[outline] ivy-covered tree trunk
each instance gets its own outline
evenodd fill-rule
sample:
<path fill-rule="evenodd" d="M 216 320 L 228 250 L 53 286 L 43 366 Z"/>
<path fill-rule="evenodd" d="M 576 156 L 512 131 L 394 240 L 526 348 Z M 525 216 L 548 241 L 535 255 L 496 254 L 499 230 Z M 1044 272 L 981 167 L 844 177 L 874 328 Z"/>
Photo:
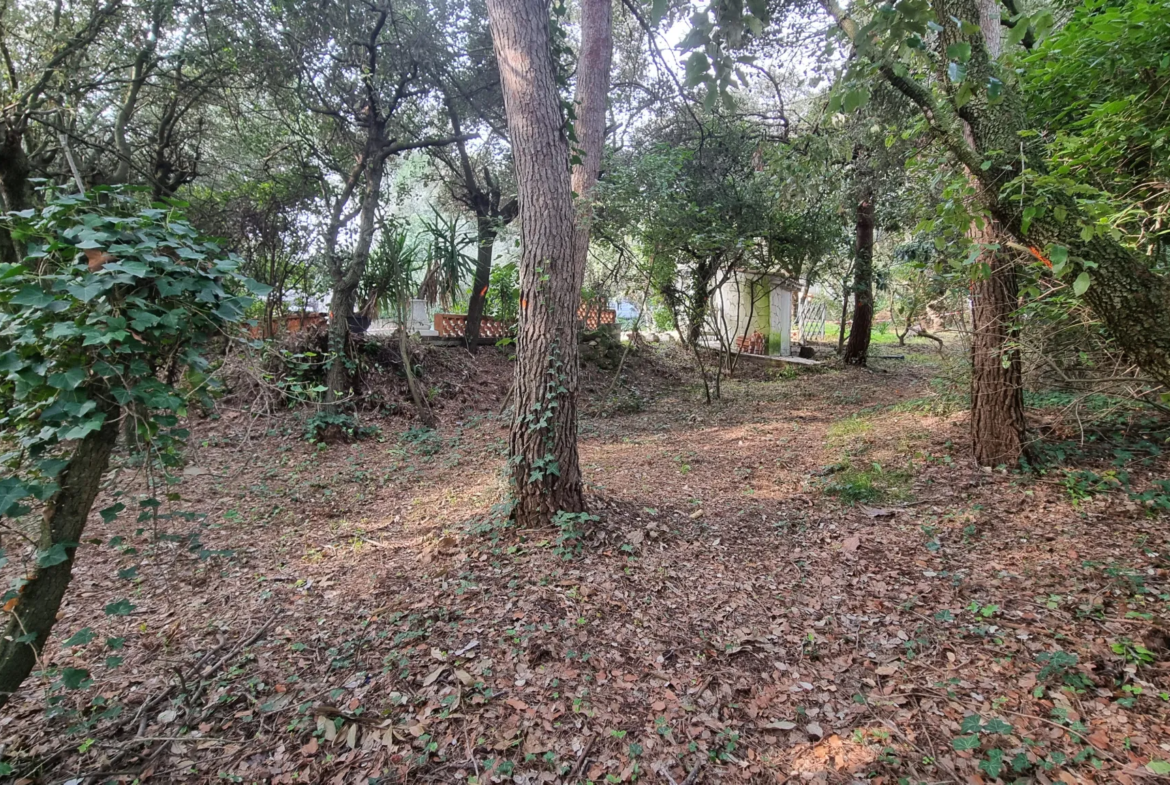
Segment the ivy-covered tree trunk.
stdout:
<path fill-rule="evenodd" d="M 872 190 L 866 189 L 859 200 L 856 210 L 856 251 L 853 275 L 854 314 L 849 338 L 844 351 L 844 363 L 866 367 L 871 338 L 873 315 L 873 266 L 875 215 Z"/>
<path fill-rule="evenodd" d="M 34 568 L 9 615 L 0 644 L 0 706 L 4 705 L 33 669 L 56 621 L 56 617 L 69 584 L 76 550 L 118 437 L 119 425 L 118 408 L 106 402 L 102 407 L 106 416 L 102 426 L 81 439 L 72 457 L 57 479 L 60 488 L 45 504 L 38 547 L 42 553 L 52 552 L 55 545 L 63 545 L 64 561 Z"/>
<path fill-rule="evenodd" d="M 494 221 L 489 216 L 478 216 L 477 221 L 477 258 L 473 283 L 468 305 L 465 336 L 467 349 L 474 354 L 478 348 L 481 323 L 489 289 L 495 239 L 497 235 Z"/>
<path fill-rule="evenodd" d="M 549 8 L 546 0 L 487 0 L 494 47 L 499 64 L 507 118 L 515 163 L 521 216 L 520 313 L 513 421 L 510 436 L 510 464 L 517 522 L 522 526 L 548 525 L 557 511 L 583 512 L 584 500 L 577 450 L 578 351 L 576 329 L 580 289 L 574 267 L 574 209 L 570 185 L 569 152 L 551 54 Z"/>

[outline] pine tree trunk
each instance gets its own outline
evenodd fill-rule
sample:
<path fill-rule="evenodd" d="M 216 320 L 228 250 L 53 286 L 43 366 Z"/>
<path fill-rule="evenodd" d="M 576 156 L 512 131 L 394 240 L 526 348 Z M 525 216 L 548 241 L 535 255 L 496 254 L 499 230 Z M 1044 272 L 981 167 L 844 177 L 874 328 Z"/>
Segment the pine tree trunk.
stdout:
<path fill-rule="evenodd" d="M 69 583 L 76 550 L 118 437 L 119 423 L 117 408 L 107 403 L 101 406 L 106 418 L 101 428 L 82 439 L 69 463 L 58 477 L 60 488 L 46 504 L 42 520 L 39 549 L 46 552 L 56 544 L 65 544 L 66 560 L 51 566 L 34 568 L 9 615 L 4 633 L 0 640 L 0 706 L 4 705 L 33 669 L 54 625 Z M 17 640 L 31 635 L 31 640 Z"/>
<path fill-rule="evenodd" d="M 972 242 L 984 246 L 981 262 L 985 262 L 987 274 L 979 274 L 972 283 L 972 336 L 971 421 L 973 453 L 980 466 L 1016 466 L 1024 453 L 1026 424 L 1023 406 L 1021 360 L 1017 343 L 1020 328 L 1015 314 L 1019 304 L 1016 261 L 1012 252 L 1004 247 L 1002 232 L 995 222 L 974 223 L 969 232 Z M 1002 49 L 1001 25 L 998 2 L 994 0 L 977 0 L 979 24 L 989 56 L 997 59 Z M 985 204 L 995 200 L 995 195 L 981 192 L 981 184 L 972 171 L 968 169 L 968 179 Z M 974 148 L 975 142 L 970 126 L 964 123 L 963 130 L 969 144 Z"/>
<path fill-rule="evenodd" d="M 569 143 L 565 136 L 550 47 L 549 6 L 545 0 L 489 0 L 487 5 L 496 55 L 498 61 L 515 164 L 521 217 L 520 314 L 513 422 L 510 435 L 510 461 L 516 520 L 520 526 L 545 526 L 558 511 L 577 512 L 585 509 L 577 449 L 578 352 L 576 326 L 580 291 L 574 264 L 574 214 L 569 171 Z"/>
<path fill-rule="evenodd" d="M 853 283 L 854 303 L 854 314 L 848 342 L 844 354 L 844 363 L 866 367 L 871 336 L 873 315 L 873 264 L 875 217 L 872 191 L 867 190 L 859 201 L 856 211 L 856 252 Z"/>
<path fill-rule="evenodd" d="M 571 188 L 578 197 L 573 249 L 577 288 L 582 286 L 588 255 L 593 208 L 592 193 L 599 176 L 604 146 L 607 106 L 613 50 L 612 17 L 612 0 L 581 0 L 581 39 L 576 88 L 576 152 L 581 161 L 572 167 Z"/>
<path fill-rule="evenodd" d="M 465 335 L 467 349 L 473 353 L 477 352 L 480 333 L 480 328 L 489 287 L 496 233 L 495 227 L 490 217 L 481 216 L 477 218 L 477 259 L 473 284 L 468 306 Z"/>
<path fill-rule="evenodd" d="M 980 466 L 1016 466 L 1024 453 L 1025 424 L 1022 393 L 1022 376 L 1019 350 L 1016 344 L 1018 333 L 1015 312 L 1018 306 L 1018 292 L 1015 263 L 1010 251 L 989 249 L 983 253 L 990 272 L 971 284 L 973 325 L 971 396 L 972 402 L 971 427 L 973 451 Z M 985 243 L 994 242 L 995 236 L 975 238 Z M 987 232 L 994 235 L 994 226 L 988 226 Z"/>

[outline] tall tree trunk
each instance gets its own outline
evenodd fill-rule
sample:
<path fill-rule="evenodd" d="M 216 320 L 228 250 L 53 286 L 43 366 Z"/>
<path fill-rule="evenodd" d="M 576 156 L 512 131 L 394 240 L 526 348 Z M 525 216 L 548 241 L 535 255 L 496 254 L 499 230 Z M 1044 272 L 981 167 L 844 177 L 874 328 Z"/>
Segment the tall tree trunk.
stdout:
<path fill-rule="evenodd" d="M 607 106 L 613 50 L 612 13 L 612 0 L 581 0 L 581 42 L 578 64 L 576 91 L 576 152 L 580 160 L 572 168 L 571 187 L 577 198 L 577 208 L 573 252 L 577 287 L 581 288 L 587 262 L 593 211 L 592 193 L 599 176 L 604 146 Z"/>
<path fill-rule="evenodd" d="M 466 324 L 465 337 L 467 349 L 474 354 L 478 348 L 481 322 L 489 288 L 496 230 L 493 220 L 488 216 L 478 216 L 477 221 L 477 259 L 473 285 L 469 300 Z"/>
<path fill-rule="evenodd" d="M 970 231 L 971 240 L 984 246 L 982 261 L 986 263 L 987 275 L 977 275 L 971 286 L 973 327 L 971 392 L 972 410 L 971 423 L 973 452 L 980 466 L 1016 466 L 1025 451 L 1025 418 L 1023 406 L 1021 361 L 1017 341 L 1019 330 L 1016 314 L 1018 307 L 1018 286 L 1014 253 L 1002 246 L 1002 232 L 994 221 L 987 221 L 983 226 L 973 225 Z M 1001 51 L 1001 38 L 999 6 L 996 0 L 977 0 L 980 26 L 989 55 L 996 59 Z M 967 170 L 977 194 L 982 187 L 974 172 Z M 975 147 L 970 125 L 963 124 L 968 143 Z M 992 201 L 994 195 L 982 194 L 984 202 Z"/>
<path fill-rule="evenodd" d="M 45 505 L 42 521 L 39 549 L 46 552 L 57 544 L 65 544 L 65 561 L 46 567 L 35 567 L 10 613 L 0 644 L 0 706 L 4 705 L 32 670 L 51 632 L 69 583 L 77 545 L 81 539 L 87 519 L 117 440 L 119 428 L 118 409 L 106 402 L 101 408 L 107 417 L 101 428 L 82 439 L 70 461 L 58 478 L 60 488 Z"/>
<path fill-rule="evenodd" d="M 520 314 L 513 422 L 510 435 L 510 459 L 516 519 L 521 526 L 544 526 L 560 511 L 577 512 L 585 508 L 577 448 L 578 349 L 576 327 L 580 290 L 574 265 L 574 215 L 569 168 L 569 143 L 565 136 L 550 47 L 549 10 L 547 0 L 488 0 L 487 5 L 515 162 L 521 218 Z"/>
<path fill-rule="evenodd" d="M 872 189 L 866 188 L 859 201 L 856 210 L 856 252 L 853 276 L 854 314 L 848 342 L 845 348 L 844 361 L 848 364 L 866 366 L 871 338 L 873 315 L 873 264 L 875 215 Z"/>
<path fill-rule="evenodd" d="M 1016 340 L 1019 332 L 1014 313 L 1019 305 L 1015 263 L 1011 251 L 988 248 L 982 256 L 988 267 L 988 274 L 975 280 L 971 285 L 973 322 L 971 395 L 972 401 L 971 429 L 973 450 L 980 466 L 1016 466 L 1024 452 L 1025 424 L 1023 405 L 1021 360 Z M 994 225 L 989 225 L 985 231 L 994 235 Z M 991 235 L 985 241 L 996 239 Z"/>

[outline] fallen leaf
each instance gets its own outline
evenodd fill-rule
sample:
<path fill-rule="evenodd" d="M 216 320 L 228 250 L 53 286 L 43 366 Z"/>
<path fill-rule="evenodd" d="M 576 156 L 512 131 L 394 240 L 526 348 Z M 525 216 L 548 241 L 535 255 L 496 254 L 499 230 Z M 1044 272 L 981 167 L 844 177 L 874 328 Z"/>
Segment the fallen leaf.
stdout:
<path fill-rule="evenodd" d="M 796 723 L 789 721 L 773 720 L 766 723 L 758 724 L 759 729 L 785 730 L 791 730 L 796 728 Z"/>

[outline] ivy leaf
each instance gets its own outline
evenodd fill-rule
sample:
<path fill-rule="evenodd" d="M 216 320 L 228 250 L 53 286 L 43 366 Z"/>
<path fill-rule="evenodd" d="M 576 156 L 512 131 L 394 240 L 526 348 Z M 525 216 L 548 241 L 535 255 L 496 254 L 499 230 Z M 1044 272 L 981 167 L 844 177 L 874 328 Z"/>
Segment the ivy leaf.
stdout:
<path fill-rule="evenodd" d="M 10 515 L 10 511 L 21 500 L 31 495 L 29 490 L 25 484 L 13 477 L 8 477 L 0 481 L 0 515 Z"/>
<path fill-rule="evenodd" d="M 43 568 L 48 568 L 63 563 L 68 560 L 68 548 L 74 548 L 78 546 L 78 543 L 56 542 L 47 550 L 38 551 L 36 562 L 38 567 Z"/>
<path fill-rule="evenodd" d="M 64 641 L 62 645 L 68 647 L 82 646 L 88 644 L 97 637 L 90 627 L 84 627 L 73 635 Z"/>
<path fill-rule="evenodd" d="M 132 605 L 126 598 L 120 600 L 105 606 L 104 611 L 106 615 L 115 616 L 126 616 L 131 614 L 134 610 L 136 606 Z"/>
<path fill-rule="evenodd" d="M 1170 775 L 1170 762 L 1162 760 L 1152 760 L 1146 764 L 1147 770 L 1156 775 Z"/>
<path fill-rule="evenodd" d="M 66 284 L 66 290 L 77 299 L 83 302 L 87 302 L 101 295 L 109 287 L 106 283 L 100 280 L 95 280 L 92 278 L 84 283 L 72 283 Z"/>
<path fill-rule="evenodd" d="M 8 301 L 14 305 L 18 305 L 33 308 L 43 308 L 52 303 L 56 299 L 53 295 L 42 290 L 39 286 L 30 285 L 23 288 L 14 296 Z"/>
<path fill-rule="evenodd" d="M 981 726 L 981 719 L 979 715 L 969 715 L 964 717 L 960 724 L 960 728 L 963 733 L 968 734 L 978 733 Z"/>
<path fill-rule="evenodd" d="M 949 62 L 947 71 L 948 76 L 952 82 L 959 83 L 965 78 L 967 69 L 965 65 L 955 62 Z"/>
<path fill-rule="evenodd" d="M 997 748 L 988 751 L 987 758 L 979 763 L 979 768 L 987 773 L 993 779 L 998 778 L 1003 769 L 1003 751 Z"/>
<path fill-rule="evenodd" d="M 111 523 L 117 516 L 121 512 L 126 508 L 124 503 L 119 502 L 100 511 L 100 515 L 104 523 Z"/>
<path fill-rule="evenodd" d="M 1091 279 L 1087 272 L 1081 272 L 1074 281 L 1073 286 L 1073 291 L 1077 296 L 1081 296 L 1086 292 L 1090 285 Z"/>
<path fill-rule="evenodd" d="M 983 725 L 982 730 L 987 733 L 993 733 L 1005 735 L 1011 733 L 1012 729 L 1011 725 L 1002 719 L 998 718 L 993 718 Z"/>
<path fill-rule="evenodd" d="M 61 680 L 65 687 L 69 689 L 78 689 L 89 686 L 93 683 L 88 670 L 75 668 L 64 668 L 61 673 Z"/>
<path fill-rule="evenodd" d="M 1003 86 L 1003 82 L 995 77 L 990 77 L 988 83 L 988 97 L 991 102 L 995 102 L 999 100 L 1002 94 Z"/>
<path fill-rule="evenodd" d="M 76 389 L 79 385 L 85 381 L 87 375 L 85 369 L 80 366 L 74 366 L 63 372 L 51 374 L 47 379 L 49 386 L 62 390 L 71 390 Z"/>
<path fill-rule="evenodd" d="M 948 57 L 961 63 L 965 63 L 969 61 L 971 53 L 971 44 L 964 42 L 958 42 L 947 46 L 946 51 Z"/>
<path fill-rule="evenodd" d="M 955 737 L 952 741 L 952 746 L 957 751 L 963 751 L 977 749 L 980 745 L 980 741 L 977 735 Z"/>
<path fill-rule="evenodd" d="M 90 433 L 100 429 L 105 419 L 105 413 L 97 413 L 83 422 L 76 424 L 71 427 L 63 427 L 58 433 L 58 438 L 65 440 L 78 439 L 83 438 Z"/>

